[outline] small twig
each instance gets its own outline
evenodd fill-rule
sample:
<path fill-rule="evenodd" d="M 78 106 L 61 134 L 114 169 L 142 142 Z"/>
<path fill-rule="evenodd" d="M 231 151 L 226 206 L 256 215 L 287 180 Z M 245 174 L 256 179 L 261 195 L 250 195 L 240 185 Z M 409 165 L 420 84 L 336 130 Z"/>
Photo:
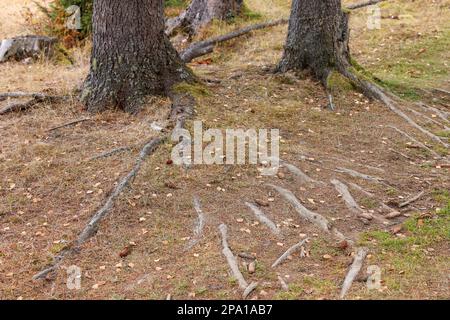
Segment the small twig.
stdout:
<path fill-rule="evenodd" d="M 273 221 L 268 218 L 260 208 L 256 205 L 251 203 L 245 202 L 246 206 L 250 208 L 253 212 L 258 220 L 262 223 L 266 225 L 276 236 L 280 236 L 281 233 L 279 228 L 277 227 Z"/>
<path fill-rule="evenodd" d="M 413 197 L 407 200 L 399 205 L 399 208 L 401 208 L 405 207 L 414 202 L 420 199 L 425 193 L 425 191 L 421 191 L 420 193 Z"/>
<path fill-rule="evenodd" d="M 354 259 L 349 271 L 346 276 L 341 290 L 340 297 L 342 299 L 345 297 L 353 282 L 359 273 L 363 265 L 365 259 L 368 253 L 369 252 L 367 248 L 358 248 Z"/>
<path fill-rule="evenodd" d="M 272 264 L 272 268 L 275 268 L 282 263 L 291 255 L 301 248 L 309 239 L 307 238 L 303 240 L 289 248 L 285 253 L 281 256 Z"/>
<path fill-rule="evenodd" d="M 83 122 L 92 120 L 90 119 L 92 118 L 82 118 L 80 119 L 74 120 L 67 123 L 62 124 L 52 128 L 48 129 L 47 132 L 55 131 L 56 130 L 70 126 Z"/>

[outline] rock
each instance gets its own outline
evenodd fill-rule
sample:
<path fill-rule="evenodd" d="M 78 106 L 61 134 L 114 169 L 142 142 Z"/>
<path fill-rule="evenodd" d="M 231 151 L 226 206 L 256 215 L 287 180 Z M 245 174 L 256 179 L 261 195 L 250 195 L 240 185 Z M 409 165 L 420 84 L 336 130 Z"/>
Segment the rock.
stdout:
<path fill-rule="evenodd" d="M 255 273 L 256 269 L 256 263 L 254 262 L 250 262 L 252 263 L 248 264 L 248 272 L 251 274 Z"/>
<path fill-rule="evenodd" d="M 44 36 L 30 35 L 25 36 L 21 36 L 9 39 L 5 39 L 1 41 L 0 48 L 0 62 L 4 62 L 10 59 L 21 60 L 29 58 L 36 58 L 42 55 L 42 54 L 47 57 L 51 57 L 54 52 L 54 46 L 57 40 L 58 39 Z"/>

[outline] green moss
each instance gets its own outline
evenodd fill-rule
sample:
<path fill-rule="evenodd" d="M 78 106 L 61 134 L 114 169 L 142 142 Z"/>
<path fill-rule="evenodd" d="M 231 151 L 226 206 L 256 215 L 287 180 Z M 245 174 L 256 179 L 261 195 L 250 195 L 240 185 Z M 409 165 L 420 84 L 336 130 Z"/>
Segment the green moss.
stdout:
<path fill-rule="evenodd" d="M 338 72 L 332 71 L 334 72 L 331 72 L 327 79 L 327 87 L 329 90 L 336 91 L 350 91 L 354 90 L 354 87 L 352 83 L 345 77 Z"/>
<path fill-rule="evenodd" d="M 188 93 L 197 98 L 202 97 L 208 96 L 210 95 L 210 91 L 203 85 L 199 83 L 192 83 L 182 82 L 178 84 L 176 84 L 173 88 L 174 92 L 179 93 Z"/>

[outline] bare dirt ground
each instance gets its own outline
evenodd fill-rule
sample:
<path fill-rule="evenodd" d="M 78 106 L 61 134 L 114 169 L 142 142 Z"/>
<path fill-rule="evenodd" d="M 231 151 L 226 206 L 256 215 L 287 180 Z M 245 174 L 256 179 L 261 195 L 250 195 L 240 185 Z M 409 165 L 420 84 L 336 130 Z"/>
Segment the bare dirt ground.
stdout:
<path fill-rule="evenodd" d="M 287 26 L 279 26 L 232 41 L 218 48 L 212 55 L 190 65 L 200 78 L 219 80 L 202 86 L 185 86 L 197 99 L 195 120 L 202 120 L 205 128 L 279 128 L 281 133 L 281 158 L 300 169 L 317 182 L 303 182 L 285 166 L 277 177 L 262 177 L 256 165 L 218 166 L 196 165 L 186 170 L 168 163 L 173 143 L 168 142 L 147 160 L 129 189 L 122 194 L 94 237 L 77 254 L 66 257 L 58 271 L 43 281 L 33 281 L 31 277 L 49 264 L 56 255 L 74 240 L 117 183 L 132 167 L 142 145 L 158 134 L 150 124 L 166 120 L 170 105 L 170 100 L 154 98 L 136 117 L 115 111 L 97 115 L 87 114 L 75 99 L 67 103 L 41 105 L 30 111 L 0 116 L 0 299 L 164 299 L 169 295 L 175 299 L 240 299 L 242 293 L 223 255 L 219 224 L 228 225 L 229 244 L 234 254 L 251 255 L 252 259 L 237 257 L 242 273 L 248 282 L 259 282 L 250 299 L 337 299 L 354 251 L 299 216 L 294 209 L 269 183 L 290 190 L 306 208 L 325 216 L 342 234 L 371 249 L 360 276 L 347 295 L 351 299 L 449 299 L 450 185 L 447 148 L 421 134 L 382 104 L 370 101 L 347 86 L 336 86 L 334 92 L 337 108 L 336 112 L 326 111 L 327 97 L 321 85 L 299 74 L 276 75 L 271 72 L 282 53 Z M 444 113 L 449 111 L 449 97 L 432 89 L 449 89 L 448 67 L 449 1 L 401 1 L 383 4 L 382 30 L 367 30 L 367 10 L 356 11 L 352 17 L 352 49 L 356 60 L 376 76 L 386 81 L 392 90 L 406 99 L 401 108 L 411 117 L 448 143 L 448 121 L 431 109 L 424 110 L 415 103 L 422 101 Z M 13 62 L 0 65 L 0 91 L 49 91 L 66 94 L 82 82 L 88 68 L 88 49 L 75 49 L 75 65 L 67 66 L 44 61 L 29 65 Z M 333 178 L 345 183 L 362 209 L 375 215 L 387 216 L 389 206 L 402 213 L 386 223 L 373 220 L 365 224 L 352 213 L 332 183 Z M 0 5 L 1 37 L 23 31 L 19 23 L 21 6 L 32 1 L 10 1 Z M 289 15 L 289 2 L 280 0 L 265 1 L 248 0 L 248 6 L 266 19 Z M 282 232 L 278 237 L 258 220 L 244 202 L 256 202 Z M 271 267 L 274 261 L 290 247 L 307 237 L 306 258 L 295 254 L 276 268 Z M 193 202 L 194 195 L 200 199 L 206 223 L 199 241 L 190 249 L 197 217 Z M 363 279 L 369 264 L 381 269 L 381 287 L 369 291 Z M 66 268 L 74 264 L 82 269 L 81 290 L 68 290 Z M 202 37 L 233 30 L 237 25 L 215 24 Z M 47 129 L 72 120 L 87 117 L 91 120 L 57 130 Z M 107 158 L 91 159 L 97 155 L 119 147 L 131 148 Z M 425 150 L 390 126 L 394 126 L 426 144 L 430 150 Z M 342 167 L 377 178 L 371 180 L 349 175 Z M 397 205 L 424 191 L 418 200 L 403 208 Z M 250 273 L 244 265 L 256 262 L 256 270 Z M 288 291 L 280 287 L 279 276 L 288 284 Z"/>

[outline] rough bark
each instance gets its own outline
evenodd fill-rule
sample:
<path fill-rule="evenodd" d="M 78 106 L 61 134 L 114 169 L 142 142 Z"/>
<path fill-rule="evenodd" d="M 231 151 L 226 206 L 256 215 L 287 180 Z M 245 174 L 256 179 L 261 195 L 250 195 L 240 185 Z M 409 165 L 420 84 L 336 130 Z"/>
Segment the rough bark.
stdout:
<path fill-rule="evenodd" d="M 93 27 L 93 47 L 90 73 L 85 81 L 81 98 L 90 112 L 99 112 L 109 108 L 119 108 L 132 113 L 136 112 L 146 96 L 157 94 L 166 95 L 171 86 L 176 83 L 190 78 L 191 74 L 186 68 L 164 32 L 163 0 L 126 1 L 114 0 L 96 0 L 94 4 Z"/>
<path fill-rule="evenodd" d="M 240 14 L 244 0 L 192 0 L 192 1 L 186 10 L 182 12 L 179 16 L 168 20 L 166 24 L 166 34 L 171 35 L 178 29 L 182 29 L 191 36 L 197 34 L 200 29 L 208 24 L 214 19 L 221 20 L 229 19 Z"/>
<path fill-rule="evenodd" d="M 340 0 L 329 0 L 325 1 L 307 0 L 293 0 L 287 39 L 284 54 L 278 66 L 278 71 L 283 72 L 290 70 L 310 70 L 314 76 L 326 84 L 328 76 L 332 70 L 342 70 L 346 69 L 350 66 L 348 13 L 344 12 L 342 9 Z"/>

